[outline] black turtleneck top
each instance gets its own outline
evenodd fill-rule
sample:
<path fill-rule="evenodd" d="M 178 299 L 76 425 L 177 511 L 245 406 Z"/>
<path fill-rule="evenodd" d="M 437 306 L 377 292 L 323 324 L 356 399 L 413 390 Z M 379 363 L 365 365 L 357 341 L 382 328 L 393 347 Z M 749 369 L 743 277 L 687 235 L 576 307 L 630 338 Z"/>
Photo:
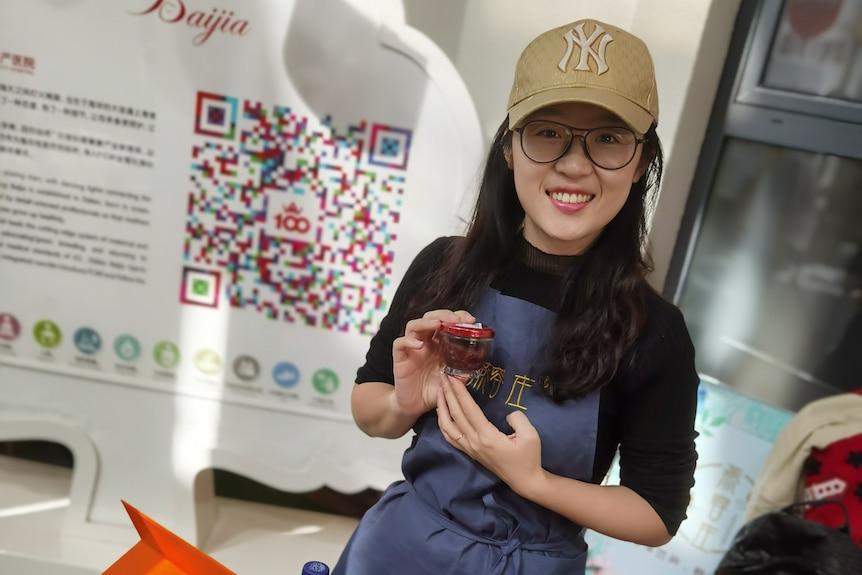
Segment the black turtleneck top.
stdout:
<path fill-rule="evenodd" d="M 696 462 L 694 424 L 699 380 L 694 363 L 694 350 L 681 311 L 650 289 L 646 300 L 647 318 L 641 334 L 628 352 L 638 359 L 634 363 L 624 358 L 615 377 L 601 392 L 595 456 L 592 479 L 595 484 L 605 479 L 617 451 L 620 458 L 620 483 L 636 492 L 654 508 L 665 524 L 670 534 L 675 534 L 686 515 Z M 405 274 L 378 332 L 372 339 L 364 365 L 358 369 L 356 384 L 374 381 L 394 384 L 392 353 L 392 344 L 403 328 L 403 317 L 411 295 L 438 267 L 452 238 L 439 238 L 420 252 Z M 522 299 L 556 312 L 560 303 L 559 291 L 571 266 L 578 265 L 579 256 L 556 256 L 543 253 L 522 240 L 518 245 L 517 256 L 500 270 L 491 285 L 505 295 Z"/>

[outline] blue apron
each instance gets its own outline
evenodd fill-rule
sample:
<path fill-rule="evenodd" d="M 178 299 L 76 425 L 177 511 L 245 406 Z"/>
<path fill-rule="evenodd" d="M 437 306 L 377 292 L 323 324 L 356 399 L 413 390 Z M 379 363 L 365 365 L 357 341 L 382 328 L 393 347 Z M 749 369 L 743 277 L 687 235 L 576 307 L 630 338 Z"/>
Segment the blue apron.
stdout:
<path fill-rule="evenodd" d="M 363 517 L 334 570 L 332 575 L 437 575 L 444 574 L 495 575 L 583 575 L 588 551 L 581 526 L 517 495 L 496 476 L 445 441 L 433 413 L 427 417 L 402 462 L 405 480 L 394 483 Z M 552 473 L 585 481 L 591 481 L 596 439 L 599 398 L 598 391 L 581 399 L 555 404 L 539 389 L 540 383 L 536 362 L 552 330 L 555 314 L 540 306 L 487 289 L 473 313 L 477 320 L 496 329 L 493 351 L 482 375 L 465 383 L 487 418 L 506 434 L 513 432 L 504 419 L 511 411 L 522 410 L 541 435 L 543 466 Z"/>

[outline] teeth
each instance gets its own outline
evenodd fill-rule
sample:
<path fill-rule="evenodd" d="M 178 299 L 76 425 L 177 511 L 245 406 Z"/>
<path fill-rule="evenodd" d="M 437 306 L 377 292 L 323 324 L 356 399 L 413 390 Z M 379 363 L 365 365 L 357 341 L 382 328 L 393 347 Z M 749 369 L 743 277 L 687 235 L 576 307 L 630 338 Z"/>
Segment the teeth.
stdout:
<path fill-rule="evenodd" d="M 550 196 L 555 200 L 564 203 L 585 203 L 591 200 L 592 196 L 585 194 L 554 193 Z"/>

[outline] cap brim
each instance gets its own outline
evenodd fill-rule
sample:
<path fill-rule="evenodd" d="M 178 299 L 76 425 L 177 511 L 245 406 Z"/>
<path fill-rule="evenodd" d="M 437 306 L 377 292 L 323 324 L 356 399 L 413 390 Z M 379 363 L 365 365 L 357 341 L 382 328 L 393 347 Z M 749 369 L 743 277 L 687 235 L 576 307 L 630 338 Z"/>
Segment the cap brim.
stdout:
<path fill-rule="evenodd" d="M 636 104 L 621 96 L 603 89 L 584 87 L 563 87 L 546 90 L 528 97 L 509 108 L 509 129 L 517 127 L 527 116 L 540 109 L 551 105 L 572 102 L 588 103 L 601 107 L 620 117 L 623 121 L 637 132 L 643 134 L 647 132 L 654 120 L 651 114 Z"/>

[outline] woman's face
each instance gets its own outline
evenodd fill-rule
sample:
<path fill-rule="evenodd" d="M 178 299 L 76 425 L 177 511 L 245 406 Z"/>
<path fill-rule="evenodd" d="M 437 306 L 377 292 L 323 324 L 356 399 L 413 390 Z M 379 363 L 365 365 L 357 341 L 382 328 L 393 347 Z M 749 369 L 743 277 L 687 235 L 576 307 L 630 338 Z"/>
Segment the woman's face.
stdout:
<path fill-rule="evenodd" d="M 641 166 L 642 145 L 638 145 L 632 162 L 615 171 L 597 167 L 586 155 L 578 131 L 565 155 L 553 162 L 537 163 L 525 156 L 520 143 L 521 136 L 518 132 L 512 134 L 510 167 L 514 170 L 514 181 L 519 200 L 525 212 L 524 236 L 527 241 L 544 252 L 557 255 L 574 255 L 582 253 L 594 242 L 602 230 L 618 213 L 626 201 L 632 184 L 640 178 L 646 166 Z M 601 127 L 628 127 L 620 118 L 600 107 L 581 103 L 567 103 L 547 107 L 535 112 L 527 120 L 549 120 L 583 130 Z"/>

